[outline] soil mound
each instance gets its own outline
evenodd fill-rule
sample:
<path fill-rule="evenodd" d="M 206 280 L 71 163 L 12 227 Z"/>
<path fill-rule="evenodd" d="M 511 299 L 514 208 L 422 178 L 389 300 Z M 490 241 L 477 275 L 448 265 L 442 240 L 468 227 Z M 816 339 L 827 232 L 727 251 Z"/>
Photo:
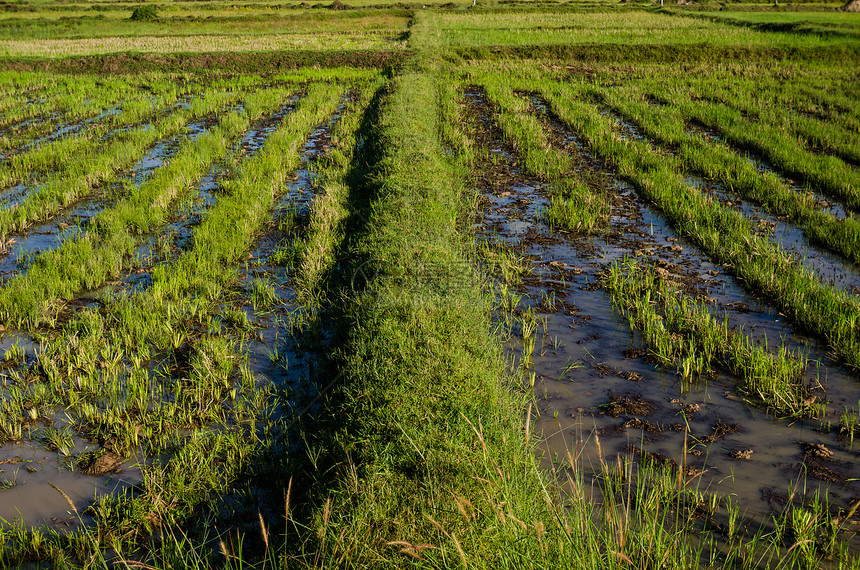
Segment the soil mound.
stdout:
<path fill-rule="evenodd" d="M 860 0 L 849 0 L 846 4 L 839 8 L 841 11 L 848 12 L 860 12 Z"/>

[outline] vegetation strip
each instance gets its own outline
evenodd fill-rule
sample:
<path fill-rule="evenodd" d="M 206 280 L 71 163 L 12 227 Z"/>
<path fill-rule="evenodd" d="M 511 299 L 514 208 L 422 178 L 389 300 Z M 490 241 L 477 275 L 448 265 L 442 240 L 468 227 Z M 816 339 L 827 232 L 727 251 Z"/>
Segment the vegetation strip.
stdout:
<path fill-rule="evenodd" d="M 806 145 L 811 151 L 832 153 L 847 162 L 856 166 L 860 165 L 860 139 L 840 122 L 848 117 L 841 116 L 835 122 L 823 121 L 775 104 L 773 94 L 766 92 L 762 93 L 753 87 L 752 93 L 741 91 L 737 88 L 732 90 L 711 88 L 707 92 L 697 87 L 692 91 L 696 95 L 728 106 L 759 122 L 791 132 L 805 139 Z"/>
<path fill-rule="evenodd" d="M 295 50 L 280 52 L 162 54 L 120 54 L 85 56 L 56 59 L 30 58 L 0 58 L 0 69 L 15 71 L 43 70 L 55 73 L 95 73 L 114 72 L 119 68 L 124 73 L 159 72 L 172 71 L 204 73 L 219 72 L 227 74 L 252 70 L 256 73 L 277 73 L 287 69 L 314 68 L 336 69 L 342 67 L 373 68 L 398 67 L 408 55 L 402 50 L 392 50 L 311 51 Z"/>
<path fill-rule="evenodd" d="M 234 112 L 222 117 L 217 126 L 177 153 L 170 164 L 156 171 L 154 175 L 113 208 L 104 211 L 94 218 L 89 231 L 82 237 L 64 244 L 60 249 L 41 255 L 26 274 L 8 281 L 0 292 L 0 313 L 6 322 L 35 325 L 49 318 L 57 303 L 79 291 L 99 285 L 123 266 L 125 257 L 133 253 L 137 235 L 145 234 L 162 224 L 169 205 L 200 178 L 211 163 L 226 156 L 230 142 L 249 126 L 251 121 L 275 109 L 287 95 L 283 90 L 273 89 L 248 96 L 243 113 Z"/>
<path fill-rule="evenodd" d="M 663 366 L 676 366 L 685 380 L 692 380 L 712 372 L 718 363 L 743 380 L 745 389 L 777 413 L 791 415 L 816 415 L 819 410 L 808 403 L 813 400 L 803 380 L 809 363 L 804 355 L 792 353 L 782 346 L 775 354 L 755 344 L 740 331 L 730 330 L 725 319 L 721 321 L 710 314 L 706 306 L 690 298 L 658 276 L 654 268 L 632 260 L 612 264 L 602 280 L 611 295 L 614 303 L 627 318 L 632 328 L 639 330 L 654 355 Z"/>
<path fill-rule="evenodd" d="M 0 149 L 12 148 L 35 137 L 49 135 L 64 125 L 57 121 L 63 121 L 68 126 L 74 122 L 91 119 L 109 111 L 122 103 L 123 99 L 127 99 L 133 109 L 135 99 L 149 99 L 139 95 L 136 82 L 119 79 L 107 79 L 101 84 L 89 78 L 81 82 L 67 80 L 51 87 L 46 95 L 44 104 L 32 104 L 29 100 L 24 108 L 17 113 L 9 113 L 0 124 L 17 127 L 13 136 L 0 137 Z"/>
<path fill-rule="evenodd" d="M 0 168 L 0 188 L 7 187 L 15 182 L 31 181 L 31 175 L 42 175 L 47 171 L 55 169 L 68 161 L 72 154 L 90 155 L 100 144 L 102 137 L 108 135 L 110 129 L 121 128 L 149 118 L 175 104 L 180 94 L 179 92 L 173 92 L 154 100 L 146 99 L 139 105 L 135 105 L 133 101 L 124 102 L 122 111 L 105 122 L 95 124 L 90 127 L 70 136 L 59 137 L 44 144 L 32 144 L 29 150 L 12 156 L 8 156 Z"/>
<path fill-rule="evenodd" d="M 614 135 L 611 120 L 600 116 L 595 109 L 576 100 L 576 94 L 560 84 L 535 86 L 550 103 L 555 113 L 589 142 L 593 150 L 615 166 L 619 174 L 633 181 L 638 188 L 663 211 L 679 232 L 690 237 L 714 259 L 731 265 L 731 270 L 749 286 L 764 294 L 785 313 L 803 327 L 820 335 L 852 366 L 860 367 L 860 342 L 857 337 L 860 314 L 860 306 L 853 298 L 822 283 L 776 246 L 752 233 L 749 222 L 738 212 L 711 201 L 686 185 L 666 157 L 653 154 L 643 142 L 621 140 Z"/>

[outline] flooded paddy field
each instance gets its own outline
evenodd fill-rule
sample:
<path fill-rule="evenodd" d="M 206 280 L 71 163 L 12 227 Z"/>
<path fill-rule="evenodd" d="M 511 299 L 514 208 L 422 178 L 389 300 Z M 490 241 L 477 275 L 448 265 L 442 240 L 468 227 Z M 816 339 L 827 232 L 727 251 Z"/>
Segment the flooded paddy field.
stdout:
<path fill-rule="evenodd" d="M 857 568 L 860 558 L 860 220 L 860 123 L 856 100 L 860 21 L 822 5 L 808 28 L 774 6 L 725 18 L 687 6 L 587 3 L 380 4 L 350 0 L 321 4 L 154 3 L 145 7 L 24 1 L 6 6 L 0 83 L 0 566 L 87 568 Z"/>
<path fill-rule="evenodd" d="M 515 268 L 494 277 L 510 282 L 502 288 L 502 316 L 512 335 L 509 347 L 512 370 L 535 395 L 527 414 L 542 441 L 543 465 L 549 469 L 591 473 L 597 485 L 607 467 L 624 457 L 646 468 L 674 470 L 695 493 L 718 495 L 715 509 L 703 509 L 698 517 L 725 531 L 727 513 L 736 508 L 747 530 L 773 527 L 771 516 L 825 501 L 830 515 L 852 511 L 860 499 L 857 445 L 858 376 L 855 368 L 836 355 L 830 346 L 733 271 L 733 265 L 702 249 L 701 242 L 680 229 L 639 186 L 638 175 L 622 174 L 577 124 L 566 124 L 551 103 L 526 82 L 531 87 L 492 99 L 481 85 L 465 85 L 460 106 L 478 149 L 474 172 L 478 206 L 474 227 L 479 243 L 488 244 L 491 261 L 503 254 Z M 793 382 L 801 397 L 789 407 L 778 393 L 773 401 L 752 387 L 756 383 L 725 354 L 714 367 L 702 367 L 694 349 L 667 353 L 650 331 L 655 322 L 641 323 L 635 314 L 645 310 L 606 285 L 611 273 L 633 281 L 649 278 L 668 285 L 664 291 L 651 284 L 645 306 L 666 306 L 659 295 L 688 296 L 724 328 L 722 334 L 746 336 L 748 344 L 796 362 Z M 725 181 L 682 170 L 679 178 L 706 201 L 737 211 L 749 222 L 750 232 L 785 252 L 792 264 L 853 305 L 857 287 L 857 264 L 813 242 L 801 228 L 732 192 Z M 571 158 L 571 175 L 587 181 L 611 204 L 605 226 L 589 237 L 553 224 L 551 216 L 557 184 L 530 164 L 532 144 L 515 126 L 517 113 L 536 117 L 543 132 L 542 152 L 560 151 Z M 592 113 L 602 117 L 620 144 L 636 143 L 658 155 L 675 156 L 683 150 L 677 144 L 663 147 L 636 124 L 593 101 Z M 667 334 L 682 343 L 697 343 L 685 320 L 671 321 L 658 311 L 644 319 L 666 319 Z M 842 221 L 852 216 L 818 198 L 818 211 Z M 502 75 L 482 79 L 493 94 L 505 92 L 497 86 L 518 83 Z M 748 159 L 762 176 L 774 173 L 760 158 Z M 720 136 L 696 127 L 694 134 L 717 144 Z"/>
<path fill-rule="evenodd" d="M 339 77 L 335 72 L 316 82 L 300 75 L 243 79 L 231 90 L 217 84 L 195 84 L 195 91 L 151 117 L 152 123 L 126 127 L 132 135 L 103 136 L 89 153 L 105 153 L 103 173 L 63 161 L 54 173 L 15 174 L 25 180 L 6 192 L 6 231 L 2 256 L 4 295 L 8 295 L 4 311 L 0 451 L 1 517 L 11 529 L 34 529 L 34 536 L 62 536 L 103 526 L 115 511 L 148 495 L 150 483 L 173 485 L 171 474 L 197 444 L 201 462 L 251 452 L 256 444 L 241 435 L 261 428 L 260 437 L 271 438 L 303 399 L 294 394 L 313 393 L 313 365 L 289 341 L 305 305 L 296 292 L 296 273 L 318 187 L 318 165 L 329 152 L 351 153 L 339 140 L 351 140 L 355 121 L 372 92 L 364 90 L 376 72 Z M 256 515 L 256 503 L 240 497 L 230 502 L 231 517 Z M 171 517 L 176 503 L 160 503 L 155 493 L 152 507 Z M 208 475 L 198 467 L 195 476 L 224 478 L 219 459 Z M 70 187 L 70 173 L 82 172 L 77 196 Z M 72 130 L 43 142 L 74 140 Z M 112 157 L 120 150 L 133 153 L 118 163 Z M 217 485 L 236 490 L 229 476 Z M 339 125 L 344 114 L 351 116 L 348 126 Z M 17 545 L 25 552 L 33 546 L 26 541 Z M 225 507 L 212 505 L 213 517 Z"/>

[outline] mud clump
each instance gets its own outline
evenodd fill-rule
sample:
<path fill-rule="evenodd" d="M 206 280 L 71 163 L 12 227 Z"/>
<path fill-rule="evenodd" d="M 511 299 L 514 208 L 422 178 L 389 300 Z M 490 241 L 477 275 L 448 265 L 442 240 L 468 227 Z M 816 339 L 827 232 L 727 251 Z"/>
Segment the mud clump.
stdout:
<path fill-rule="evenodd" d="M 720 420 L 712 427 L 711 434 L 699 438 L 702 443 L 712 443 L 721 439 L 740 430 L 740 426 L 737 424 L 729 424 Z"/>
<path fill-rule="evenodd" d="M 729 453 L 729 457 L 734 460 L 750 460 L 753 453 L 754 453 L 754 449 L 748 449 L 744 450 L 739 450 L 733 451 Z"/>
<path fill-rule="evenodd" d="M 679 469 L 679 464 L 673 459 L 659 453 L 646 451 L 634 445 L 630 445 L 626 450 L 629 454 L 640 457 L 643 464 L 658 468 L 671 468 L 673 471 Z M 702 470 L 693 466 L 687 465 L 684 469 L 684 477 L 693 477 L 703 474 Z"/>
<path fill-rule="evenodd" d="M 819 443 L 799 442 L 800 445 L 804 453 L 805 457 L 811 457 L 828 460 L 833 456 L 833 452 L 825 446 Z"/>
<path fill-rule="evenodd" d="M 639 382 L 643 380 L 642 375 L 636 372 L 630 371 L 624 371 L 617 374 L 622 379 L 634 382 Z"/>
<path fill-rule="evenodd" d="M 651 433 L 660 433 L 664 431 L 663 427 L 653 422 L 647 420 L 643 420 L 639 418 L 633 418 L 626 421 L 621 425 L 624 429 L 639 429 Z"/>
<path fill-rule="evenodd" d="M 622 357 L 630 359 L 636 359 L 644 357 L 648 355 L 648 350 L 644 348 L 636 348 L 632 349 L 627 349 L 622 352 Z"/>
<path fill-rule="evenodd" d="M 653 413 L 656 406 L 654 402 L 644 399 L 640 395 L 632 393 L 620 394 L 614 392 L 610 392 L 610 401 L 601 407 L 605 413 L 613 417 L 617 417 L 621 415 L 628 415 L 647 416 Z"/>
<path fill-rule="evenodd" d="M 119 455 L 110 451 L 106 451 L 102 453 L 87 454 L 80 459 L 78 464 L 82 473 L 92 476 L 101 476 L 107 474 L 116 472 L 125 460 Z"/>
<path fill-rule="evenodd" d="M 804 442 L 798 442 L 804 454 L 803 463 L 807 473 L 813 477 L 822 481 L 838 484 L 846 484 L 850 476 L 837 470 L 839 462 L 833 459 L 833 451 L 820 443 Z"/>

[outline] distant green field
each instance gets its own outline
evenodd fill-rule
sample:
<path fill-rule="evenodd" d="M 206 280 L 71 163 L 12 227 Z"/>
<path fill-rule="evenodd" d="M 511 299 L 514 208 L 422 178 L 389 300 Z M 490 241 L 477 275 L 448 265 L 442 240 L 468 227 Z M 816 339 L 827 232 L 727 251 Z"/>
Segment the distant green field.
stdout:
<path fill-rule="evenodd" d="M 164 36 L 235 35 L 252 36 L 270 34 L 280 35 L 310 33 L 336 34 L 341 33 L 352 34 L 365 32 L 398 35 L 405 31 L 409 18 L 403 14 L 382 12 L 313 10 L 296 9 L 286 10 L 258 10 L 236 13 L 204 12 L 200 17 L 187 13 L 165 12 L 157 21 L 149 22 L 130 21 L 130 10 L 101 12 L 47 13 L 34 17 L 27 14 L 7 14 L 5 18 L 0 18 L 0 36 L 5 40 L 68 39 L 119 37 Z"/>
<path fill-rule="evenodd" d="M 587 44 L 623 45 L 657 44 L 676 45 L 702 44 L 744 47 L 817 47 L 834 45 L 832 41 L 810 36 L 779 32 L 767 33 L 700 18 L 641 11 L 637 12 L 608 12 L 589 14 L 547 13 L 505 14 L 447 14 L 441 18 L 443 44 L 451 46 L 535 45 L 564 45 Z"/>

